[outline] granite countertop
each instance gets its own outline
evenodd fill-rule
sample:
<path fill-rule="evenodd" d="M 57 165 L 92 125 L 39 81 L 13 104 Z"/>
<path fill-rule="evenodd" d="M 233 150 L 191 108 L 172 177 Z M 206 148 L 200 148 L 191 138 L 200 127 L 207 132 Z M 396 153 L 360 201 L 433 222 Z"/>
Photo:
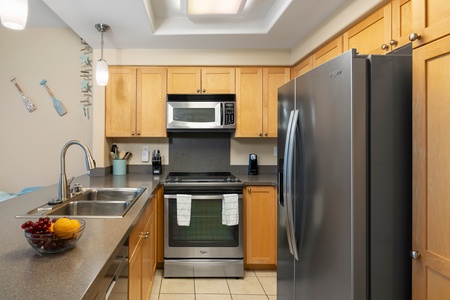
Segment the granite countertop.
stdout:
<path fill-rule="evenodd" d="M 96 292 L 96 288 L 106 272 L 110 263 L 118 252 L 140 216 L 143 208 L 155 188 L 162 183 L 163 176 L 154 176 L 150 174 L 131 173 L 121 176 L 90 177 L 86 175 L 78 177 L 73 181 L 85 187 L 146 187 L 147 189 L 135 203 L 124 217 L 120 219 L 86 219 L 86 229 L 78 243 L 72 250 L 56 254 L 38 254 L 28 243 L 20 226 L 28 219 L 19 219 L 15 217 L 43 204 L 57 195 L 57 185 L 53 185 L 31 193 L 0 202 L 0 227 L 3 232 L 0 236 L 0 272 L 2 276 L 0 283 L 0 290 L 4 299 L 63 299 L 67 300 L 94 299 Z M 235 174 L 247 185 L 276 185 L 276 174 L 265 174 L 257 175 Z"/>

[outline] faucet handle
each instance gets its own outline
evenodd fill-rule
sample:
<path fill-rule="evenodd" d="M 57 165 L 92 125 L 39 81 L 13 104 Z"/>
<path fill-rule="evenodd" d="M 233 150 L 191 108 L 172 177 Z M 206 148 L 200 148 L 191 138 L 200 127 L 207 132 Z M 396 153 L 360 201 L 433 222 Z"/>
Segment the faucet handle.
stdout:
<path fill-rule="evenodd" d="M 74 179 L 74 176 L 72 176 L 72 178 L 68 181 L 67 185 L 69 188 L 71 184 Z"/>
<path fill-rule="evenodd" d="M 81 184 L 77 183 L 76 182 L 71 190 L 72 194 L 77 194 L 81 192 L 82 192 L 83 186 L 82 188 Z"/>

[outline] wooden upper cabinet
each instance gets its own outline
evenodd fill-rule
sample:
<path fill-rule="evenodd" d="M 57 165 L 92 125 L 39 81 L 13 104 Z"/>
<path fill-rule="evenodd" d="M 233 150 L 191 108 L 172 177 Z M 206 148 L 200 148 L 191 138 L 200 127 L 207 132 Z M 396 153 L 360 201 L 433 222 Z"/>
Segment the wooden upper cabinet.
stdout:
<path fill-rule="evenodd" d="M 166 69 L 162 68 L 140 68 L 116 66 L 111 66 L 109 70 L 110 81 L 106 87 L 105 112 L 105 137 L 166 137 Z"/>
<path fill-rule="evenodd" d="M 410 43 L 409 37 L 412 32 L 412 0 L 394 0 L 391 2 L 392 8 L 392 38 L 389 44 L 390 44 L 391 50 L 395 50 L 395 49 Z"/>
<path fill-rule="evenodd" d="M 278 129 L 278 88 L 290 80 L 290 72 L 289 68 L 277 68 L 263 68 L 263 111 L 263 119 L 262 117 L 263 125 L 263 137 L 277 137 Z"/>
<path fill-rule="evenodd" d="M 167 78 L 166 69 L 162 68 L 137 68 L 137 119 L 136 124 L 138 136 L 145 137 L 166 137 L 166 76 Z"/>
<path fill-rule="evenodd" d="M 293 67 L 291 69 L 291 79 L 293 79 L 299 76 L 304 74 L 309 71 L 313 68 L 313 55 L 309 56 Z"/>
<path fill-rule="evenodd" d="M 446 0 L 412 0 L 412 32 L 420 35 L 419 39 L 413 42 L 413 48 L 430 42 L 447 35 L 450 34 L 450 1 Z"/>
<path fill-rule="evenodd" d="M 236 126 L 235 137 L 257 137 L 262 135 L 262 73 L 262 68 L 252 67 L 246 68 L 236 68 Z"/>
<path fill-rule="evenodd" d="M 391 50 L 390 44 L 389 44 L 392 38 L 391 29 L 391 3 L 389 3 L 344 33 L 343 38 L 343 50 L 346 51 L 353 48 L 357 49 L 357 52 L 361 54 L 385 54 Z"/>
<path fill-rule="evenodd" d="M 339 37 L 333 40 L 315 52 L 312 57 L 313 57 L 312 64 L 313 68 L 314 68 L 322 64 L 343 53 L 343 45 L 342 36 L 339 36 Z"/>
<path fill-rule="evenodd" d="M 290 80 L 290 68 L 267 67 L 267 68 L 249 67 L 247 68 L 236 68 L 236 128 L 235 137 L 277 137 L 277 126 L 278 110 L 277 106 L 278 96 L 278 87 L 279 87 Z"/>
<path fill-rule="evenodd" d="M 168 68 L 167 91 L 168 94 L 197 94 L 201 93 L 212 94 L 235 94 L 235 68 L 217 67 L 207 67 L 203 68 L 187 67 L 179 67 L 177 68 Z"/>
<path fill-rule="evenodd" d="M 121 137 L 129 137 L 131 134 L 136 132 L 136 70 L 135 68 L 115 66 L 109 66 L 109 82 L 106 88 L 105 119 L 105 125 L 106 137 L 110 137 L 114 136 Z"/>

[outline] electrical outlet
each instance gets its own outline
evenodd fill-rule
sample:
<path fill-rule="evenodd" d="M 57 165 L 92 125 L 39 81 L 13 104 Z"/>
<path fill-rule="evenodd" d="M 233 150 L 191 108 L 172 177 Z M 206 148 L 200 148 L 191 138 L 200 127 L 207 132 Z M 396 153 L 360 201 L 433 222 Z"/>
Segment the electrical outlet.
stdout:
<path fill-rule="evenodd" d="M 149 160 L 149 147 L 147 146 L 143 146 L 143 149 L 141 157 L 141 161 L 144 162 L 148 162 Z"/>

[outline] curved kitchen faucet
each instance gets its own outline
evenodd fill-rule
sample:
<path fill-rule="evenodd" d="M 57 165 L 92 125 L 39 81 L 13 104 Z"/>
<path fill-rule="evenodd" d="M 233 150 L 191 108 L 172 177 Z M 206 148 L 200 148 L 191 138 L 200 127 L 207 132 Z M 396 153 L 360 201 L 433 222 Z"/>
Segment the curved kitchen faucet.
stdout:
<path fill-rule="evenodd" d="M 96 165 L 94 159 L 93 159 L 89 149 L 86 144 L 81 141 L 77 140 L 71 140 L 64 145 L 61 151 L 60 158 L 60 175 L 58 187 L 58 199 L 54 202 L 59 203 L 69 199 L 70 197 L 70 182 L 68 183 L 67 181 L 65 167 L 65 155 L 67 150 L 70 146 L 75 144 L 80 146 L 84 150 L 86 157 L 86 167 L 88 171 L 95 169 Z"/>

